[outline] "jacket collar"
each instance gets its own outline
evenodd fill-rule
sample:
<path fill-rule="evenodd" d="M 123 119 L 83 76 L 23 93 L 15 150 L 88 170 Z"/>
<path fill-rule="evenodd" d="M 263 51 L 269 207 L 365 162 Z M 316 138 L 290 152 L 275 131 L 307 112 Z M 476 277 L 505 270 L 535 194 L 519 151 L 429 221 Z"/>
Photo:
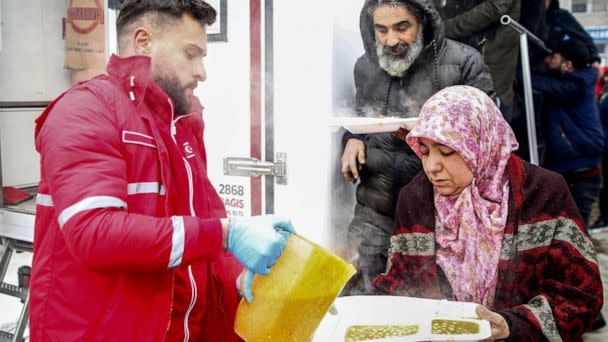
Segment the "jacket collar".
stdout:
<path fill-rule="evenodd" d="M 174 106 L 173 101 L 152 79 L 151 66 L 151 57 L 138 55 L 123 58 L 113 54 L 110 58 L 107 68 L 107 71 L 111 81 L 118 85 L 127 94 L 138 110 L 143 102 L 154 114 L 159 115 L 163 122 L 172 122 Z"/>

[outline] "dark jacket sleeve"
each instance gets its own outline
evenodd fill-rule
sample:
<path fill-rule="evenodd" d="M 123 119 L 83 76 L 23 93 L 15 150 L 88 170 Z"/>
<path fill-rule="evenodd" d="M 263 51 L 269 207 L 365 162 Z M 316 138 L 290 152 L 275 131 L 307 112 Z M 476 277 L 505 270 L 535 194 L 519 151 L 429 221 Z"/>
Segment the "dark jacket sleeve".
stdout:
<path fill-rule="evenodd" d="M 506 341 L 544 341 L 546 339 L 542 332 L 538 329 L 527 319 L 525 319 L 527 309 L 514 308 L 507 310 L 497 312 L 504 317 L 509 327 L 510 335 Z"/>
<path fill-rule="evenodd" d="M 578 78 L 570 77 L 563 75 L 559 77 L 552 77 L 533 72 L 532 77 L 532 84 L 533 88 L 552 98 L 552 100 L 562 103 L 567 103 L 577 99 L 584 94 L 585 86 L 584 80 Z"/>
<path fill-rule="evenodd" d="M 489 26 L 498 23 L 501 16 L 510 13 L 513 4 L 513 0 L 487 0 L 466 12 L 445 21 L 445 33 L 446 37 L 455 39 L 464 37 L 476 32 L 483 30 Z"/>
<path fill-rule="evenodd" d="M 352 139 L 356 139 L 360 140 L 365 143 L 365 134 L 355 134 L 348 131 L 346 129 L 342 137 L 342 146 L 343 150 L 345 148 L 348 141 L 348 140 Z"/>
<path fill-rule="evenodd" d="M 366 57 L 364 56 L 359 58 L 355 65 L 354 72 L 353 71 L 356 90 L 356 106 L 355 110 L 360 114 L 365 103 L 364 94 L 363 95 L 365 85 L 364 84 L 364 78 L 362 74 L 362 69 L 363 59 Z M 351 139 L 358 139 L 364 142 L 365 134 L 354 134 L 346 130 L 342 138 L 342 148 L 344 149 L 348 140 Z"/>
<path fill-rule="evenodd" d="M 605 136 L 604 142 L 605 150 L 608 151 L 608 95 L 605 95 L 601 100 L 599 106 L 600 119 L 601 121 L 604 132 L 604 138 Z"/>
<path fill-rule="evenodd" d="M 467 47 L 470 53 L 462 67 L 462 79 L 460 84 L 472 86 L 481 90 L 488 94 L 492 99 L 496 99 L 496 93 L 494 89 L 493 83 L 489 68 L 485 63 L 481 55 L 476 50 Z"/>
<path fill-rule="evenodd" d="M 539 38 L 543 41 L 547 39 L 548 31 L 548 24 L 546 20 L 546 10 L 544 2 L 540 1 L 525 1 L 521 1 L 521 12 L 519 22 L 530 31 Z"/>
<path fill-rule="evenodd" d="M 599 104 L 599 108 L 600 116 L 602 124 L 603 125 L 605 130 L 608 130 L 608 94 L 607 94 L 602 97 L 600 102 Z"/>

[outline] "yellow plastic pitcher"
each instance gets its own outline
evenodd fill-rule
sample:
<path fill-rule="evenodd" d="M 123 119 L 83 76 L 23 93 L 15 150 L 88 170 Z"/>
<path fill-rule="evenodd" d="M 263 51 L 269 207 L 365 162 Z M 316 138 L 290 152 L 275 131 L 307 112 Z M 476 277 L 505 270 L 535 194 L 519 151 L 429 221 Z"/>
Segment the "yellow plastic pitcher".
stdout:
<path fill-rule="evenodd" d="M 251 304 L 242 298 L 237 311 L 234 331 L 247 342 L 268 341 L 310 341 L 317 327 L 333 302 L 347 282 L 355 273 L 354 267 L 330 252 L 298 235 L 290 235 L 283 253 L 268 276 L 256 275 L 253 280 L 252 289 L 254 299 Z"/>

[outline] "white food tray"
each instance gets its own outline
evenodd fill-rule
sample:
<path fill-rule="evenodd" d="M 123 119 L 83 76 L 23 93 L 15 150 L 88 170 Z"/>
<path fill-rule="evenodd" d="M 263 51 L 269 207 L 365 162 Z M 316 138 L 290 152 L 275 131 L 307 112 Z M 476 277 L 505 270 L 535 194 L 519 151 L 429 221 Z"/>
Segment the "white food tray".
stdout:
<path fill-rule="evenodd" d="M 336 315 L 326 314 L 314 335 L 313 342 L 340 342 L 345 341 L 345 335 L 348 327 L 358 325 L 418 325 L 418 332 L 412 335 L 370 340 L 365 341 L 369 342 L 389 341 L 393 342 L 412 341 L 476 341 L 484 339 L 491 335 L 491 328 L 489 322 L 478 318 L 476 312 L 477 304 L 473 303 L 458 302 L 407 297 L 391 296 L 350 296 L 337 298 L 334 303 L 337 313 Z M 479 333 L 475 334 L 441 335 L 431 333 L 431 321 L 434 319 L 465 321 L 478 323 L 480 328 Z"/>
<path fill-rule="evenodd" d="M 379 118 L 365 117 L 333 117 L 330 121 L 330 126 L 335 127 L 343 127 L 350 132 L 354 134 L 378 133 L 393 132 L 403 128 L 410 130 L 417 124 L 419 118 L 410 118 L 388 117 Z"/>

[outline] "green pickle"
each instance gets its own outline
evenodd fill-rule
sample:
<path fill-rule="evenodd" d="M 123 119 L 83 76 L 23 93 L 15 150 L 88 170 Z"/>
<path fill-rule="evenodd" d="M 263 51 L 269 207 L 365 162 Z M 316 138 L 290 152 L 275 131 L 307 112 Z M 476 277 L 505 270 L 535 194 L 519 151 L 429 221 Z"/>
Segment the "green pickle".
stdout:
<path fill-rule="evenodd" d="M 472 334 L 478 334 L 480 330 L 479 324 L 472 322 L 463 321 L 449 320 L 436 319 L 432 321 L 432 330 L 431 328 L 433 334 L 451 335 Z"/>
<path fill-rule="evenodd" d="M 419 329 L 418 325 L 356 325 L 348 327 L 345 337 L 345 342 L 363 341 L 383 338 L 413 335 L 417 333 Z"/>

